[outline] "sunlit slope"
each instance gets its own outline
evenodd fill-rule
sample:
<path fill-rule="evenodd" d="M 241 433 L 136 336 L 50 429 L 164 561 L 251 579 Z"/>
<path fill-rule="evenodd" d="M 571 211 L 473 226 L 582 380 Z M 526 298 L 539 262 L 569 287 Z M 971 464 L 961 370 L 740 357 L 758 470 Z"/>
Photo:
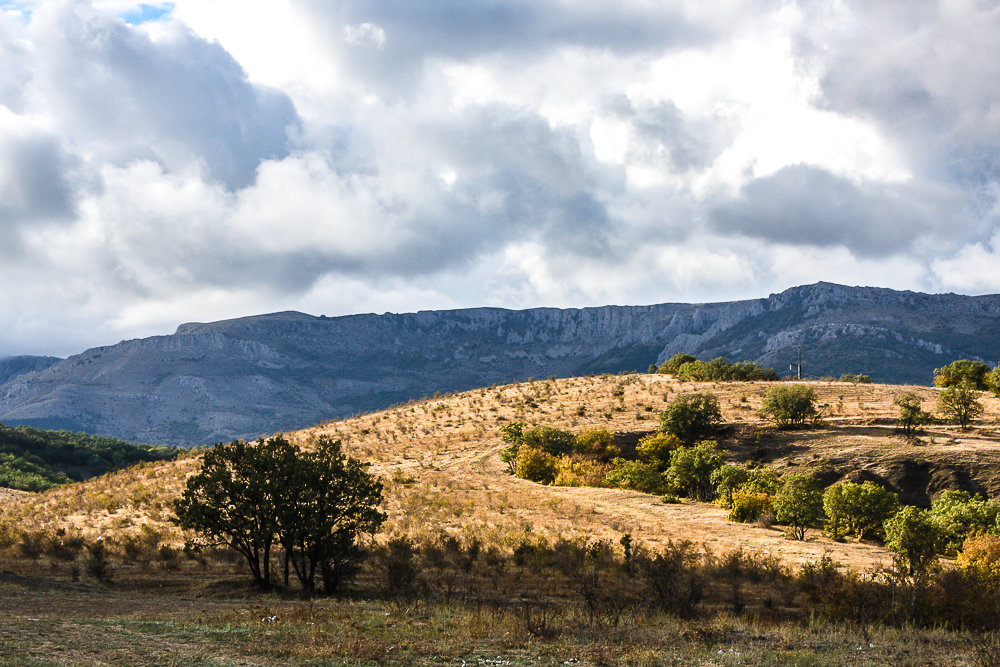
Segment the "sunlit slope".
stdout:
<path fill-rule="evenodd" d="M 825 420 L 824 426 L 792 433 L 775 433 L 757 415 L 769 383 L 679 383 L 666 376 L 640 374 L 540 380 L 432 398 L 287 434 L 304 445 L 322 434 L 341 439 L 350 455 L 369 461 L 386 482 L 387 530 L 412 534 L 459 530 L 504 540 L 526 535 L 559 535 L 618 540 L 625 532 L 650 545 L 686 538 L 722 551 L 740 547 L 770 551 L 794 562 L 819 556 L 829 549 L 837 559 L 862 565 L 886 560 L 880 547 L 851 542 L 835 543 L 819 536 L 803 543 L 784 539 L 781 529 L 729 523 L 724 509 L 705 503 L 664 504 L 658 497 L 623 490 L 542 486 L 508 476 L 497 454 L 502 447 L 499 426 L 511 420 L 578 431 L 599 426 L 620 433 L 626 441 L 656 429 L 658 412 L 678 394 L 706 390 L 718 395 L 727 426 L 718 434 L 732 461 L 771 464 L 780 470 L 815 471 L 828 483 L 840 478 L 881 480 L 905 485 L 913 503 L 943 488 L 978 488 L 992 495 L 1000 493 L 1000 438 L 996 429 L 1000 400 L 983 396 L 987 411 L 975 430 L 964 435 L 952 427 L 932 426 L 915 445 L 893 430 L 893 398 L 906 389 L 920 393 L 931 410 L 937 389 L 922 387 L 813 382 Z M 180 541 L 185 537 L 170 524 L 170 504 L 199 463 L 197 453 L 179 461 L 148 464 L 47 492 L 0 500 L 4 521 L 25 519 L 38 529 L 62 527 L 112 538 L 136 531 L 144 523 L 161 530 L 168 539 Z"/>

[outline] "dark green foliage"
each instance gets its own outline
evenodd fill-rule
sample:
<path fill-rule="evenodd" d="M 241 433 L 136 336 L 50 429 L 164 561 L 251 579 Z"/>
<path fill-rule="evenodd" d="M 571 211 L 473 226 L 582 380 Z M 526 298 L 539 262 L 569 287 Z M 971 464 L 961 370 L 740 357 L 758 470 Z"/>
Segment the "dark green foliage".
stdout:
<path fill-rule="evenodd" d="M 999 366 L 986 374 L 984 381 L 986 386 L 985 388 L 996 396 L 1000 398 L 1000 366 Z"/>
<path fill-rule="evenodd" d="M 523 432 L 520 445 L 540 450 L 552 456 L 556 456 L 573 453 L 576 447 L 576 436 L 569 432 L 564 430 L 547 426 L 539 426 Z"/>
<path fill-rule="evenodd" d="M 184 452 L 183 448 L 135 444 L 103 436 L 95 436 L 67 431 L 52 431 L 24 426 L 12 427 L 0 424 L 0 486 L 29 491 L 40 491 L 73 481 L 79 481 L 145 461 L 169 460 Z"/>
<path fill-rule="evenodd" d="M 176 524 L 201 533 L 214 543 L 228 546 L 246 559 L 255 582 L 262 587 L 270 586 L 272 546 L 280 543 L 284 548 L 286 563 L 292 563 L 306 593 L 312 592 L 315 574 L 320 571 L 328 592 L 334 590 L 360 556 L 355 541 L 357 534 L 375 532 L 386 516 L 376 509 L 381 500 L 382 484 L 364 470 L 366 466 L 341 454 L 340 443 L 321 437 L 314 452 L 303 452 L 282 437 L 278 436 L 252 444 L 241 441 L 217 445 L 205 453 L 201 470 L 189 478 L 181 498 L 175 501 Z"/>
<path fill-rule="evenodd" d="M 938 387 L 953 387 L 966 386 L 973 389 L 987 390 L 986 377 L 990 370 L 986 363 L 967 359 L 960 359 L 944 367 L 935 369 L 934 374 L 934 385 Z"/>
<path fill-rule="evenodd" d="M 782 480 L 782 484 L 773 501 L 776 520 L 780 523 L 788 525 L 794 538 L 804 540 L 806 529 L 817 525 L 823 513 L 823 494 L 813 476 L 802 474 L 785 475 Z"/>
<path fill-rule="evenodd" d="M 746 361 L 734 363 L 729 363 L 722 357 L 718 357 L 709 361 L 702 361 L 688 355 L 683 355 L 678 354 L 661 366 L 659 372 L 672 374 L 682 381 L 775 381 L 779 379 L 777 373 L 773 368 L 765 367 L 754 361 Z"/>
<path fill-rule="evenodd" d="M 791 428 L 803 425 L 807 422 L 813 420 L 818 414 L 815 405 L 816 396 L 813 388 L 799 384 L 788 384 L 773 387 L 769 389 L 762 403 L 761 416 L 772 420 L 778 428 Z"/>
<path fill-rule="evenodd" d="M 826 531 L 833 539 L 838 539 L 843 535 L 855 535 L 858 539 L 875 538 L 880 540 L 883 536 L 883 523 L 899 509 L 899 503 L 896 495 L 871 481 L 860 483 L 845 482 L 828 487 L 823 495 L 823 507 L 828 519 Z"/>
<path fill-rule="evenodd" d="M 925 424 L 930 420 L 931 415 L 922 409 L 922 400 L 919 395 L 914 392 L 907 392 L 896 397 L 893 402 L 900 410 L 899 422 L 905 433 L 910 434 Z"/>
<path fill-rule="evenodd" d="M 983 414 L 984 408 L 979 399 L 979 391 L 968 385 L 963 384 L 958 386 L 950 386 L 942 390 L 938 396 L 937 405 L 937 411 L 944 418 L 958 423 L 962 430 L 967 430 L 971 421 Z"/>
<path fill-rule="evenodd" d="M 987 500 L 979 496 L 974 496 L 968 492 L 957 490 L 947 490 L 931 502 L 930 514 L 941 530 L 944 543 L 941 547 L 946 554 L 953 555 L 961 549 L 963 543 L 971 533 L 997 531 L 997 520 L 1000 515 L 1000 504 L 995 500 Z"/>
<path fill-rule="evenodd" d="M 674 435 L 685 443 L 690 444 L 710 434 L 722 420 L 718 399 L 713 393 L 699 392 L 680 396 L 670 403 L 659 415 L 660 431 L 666 433 Z"/>
<path fill-rule="evenodd" d="M 872 379 L 869 375 L 859 374 L 842 374 L 837 381 L 844 382 L 850 382 L 856 384 L 867 384 L 872 383 Z"/>
<path fill-rule="evenodd" d="M 898 562 L 906 569 L 911 576 L 925 573 L 936 560 L 945 540 L 942 530 L 929 511 L 912 506 L 905 506 L 885 522 L 884 527 L 887 547 L 896 554 Z"/>
<path fill-rule="evenodd" d="M 670 465 L 665 475 L 668 484 L 677 494 L 702 501 L 712 501 L 716 492 L 712 479 L 712 474 L 723 465 L 725 452 L 718 451 L 716 441 L 705 440 L 690 447 L 681 447 L 672 454 Z"/>
<path fill-rule="evenodd" d="M 749 473 L 746 468 L 739 466 L 729 464 L 725 464 L 714 470 L 710 477 L 710 481 L 714 485 L 718 503 L 723 507 L 728 508 L 732 506 L 732 502 L 733 492 L 740 488 L 749 478 Z"/>
<path fill-rule="evenodd" d="M 523 441 L 523 430 L 526 425 L 522 422 L 511 422 L 501 426 L 500 430 L 503 434 L 501 440 L 508 444 L 501 452 L 500 456 L 502 461 L 507 464 L 510 474 L 515 474 L 516 463 L 520 446 Z"/>
<path fill-rule="evenodd" d="M 644 462 L 615 458 L 612 462 L 613 469 L 606 474 L 605 483 L 608 487 L 631 489 L 650 494 L 662 494 L 665 489 L 664 475 L 655 466 Z"/>
<path fill-rule="evenodd" d="M 657 371 L 662 374 L 676 375 L 680 367 L 687 363 L 697 361 L 696 357 L 685 353 L 677 353 L 658 367 Z"/>
<path fill-rule="evenodd" d="M 615 442 L 614 434 L 603 428 L 584 430 L 576 436 L 575 451 L 581 455 L 602 462 L 607 462 L 621 454 L 621 449 Z"/>

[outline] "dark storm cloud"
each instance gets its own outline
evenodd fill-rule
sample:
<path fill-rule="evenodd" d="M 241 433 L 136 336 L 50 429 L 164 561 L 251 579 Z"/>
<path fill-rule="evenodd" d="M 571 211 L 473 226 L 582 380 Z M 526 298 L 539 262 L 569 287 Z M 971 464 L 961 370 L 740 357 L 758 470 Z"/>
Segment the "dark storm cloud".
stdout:
<path fill-rule="evenodd" d="M 211 177 L 234 188 L 250 184 L 260 160 L 288 155 L 288 130 L 300 124 L 293 106 L 285 94 L 251 85 L 239 64 L 218 43 L 209 43 L 180 28 L 167 37 L 154 41 L 145 33 L 83 5 L 55 5 L 39 12 L 32 24 L 40 52 L 44 54 L 36 82 L 76 140 L 114 163 L 123 164 L 135 159 L 155 159 L 169 168 L 179 168 L 194 159 L 203 159 Z"/>
<path fill-rule="evenodd" d="M 717 231 L 778 243 L 821 247 L 844 246 L 860 257 L 880 257 L 907 252 L 923 235 L 968 222 L 961 200 L 946 192 L 924 192 L 913 186 L 895 186 L 883 184 L 859 185 L 815 167 L 800 165 L 785 168 L 772 175 L 754 180 L 743 187 L 738 198 L 720 204 L 710 212 L 712 224 Z"/>

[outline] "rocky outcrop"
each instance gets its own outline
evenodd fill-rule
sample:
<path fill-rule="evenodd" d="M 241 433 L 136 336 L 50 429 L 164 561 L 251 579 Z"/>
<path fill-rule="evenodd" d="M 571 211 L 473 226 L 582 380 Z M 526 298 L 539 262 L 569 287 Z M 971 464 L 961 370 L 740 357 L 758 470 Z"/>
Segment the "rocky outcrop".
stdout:
<path fill-rule="evenodd" d="M 36 371 L 13 375 L 0 385 L 0 421 L 81 430 L 147 442 L 196 445 L 299 427 L 428 395 L 529 378 L 640 370 L 681 350 L 705 358 L 724 356 L 731 360 L 756 360 L 784 371 L 802 346 L 806 372 L 814 377 L 861 371 L 880 381 L 930 383 L 932 369 L 957 358 L 977 358 L 993 363 L 1000 350 L 1000 297 L 923 294 L 821 283 L 792 289 L 764 299 L 714 304 L 670 304 L 569 309 L 543 308 L 519 311 L 489 308 L 328 318 L 288 312 L 209 323 L 183 323 L 173 335 L 153 337 L 92 349 Z"/>

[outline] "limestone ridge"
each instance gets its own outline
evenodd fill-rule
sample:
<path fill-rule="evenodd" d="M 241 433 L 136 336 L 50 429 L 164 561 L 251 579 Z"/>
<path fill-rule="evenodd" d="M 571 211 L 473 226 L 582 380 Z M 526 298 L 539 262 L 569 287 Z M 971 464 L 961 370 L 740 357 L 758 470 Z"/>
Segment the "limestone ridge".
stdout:
<path fill-rule="evenodd" d="M 637 370 L 684 350 L 705 359 L 720 355 L 732 360 L 756 360 L 784 371 L 801 345 L 806 373 L 812 377 L 853 372 L 868 373 L 878 381 L 929 384 L 933 369 L 957 358 L 978 358 L 993 364 L 1000 353 L 1000 296 L 933 295 L 822 283 L 794 288 L 764 299 L 712 304 L 670 304 L 569 309 L 543 308 L 516 311 L 488 308 L 327 318 L 287 312 L 209 323 L 182 324 L 173 335 L 133 340 L 94 349 L 0 383 L 0 421 L 88 431 L 143 442 L 195 445 L 295 428 L 432 394 L 525 379 Z"/>

